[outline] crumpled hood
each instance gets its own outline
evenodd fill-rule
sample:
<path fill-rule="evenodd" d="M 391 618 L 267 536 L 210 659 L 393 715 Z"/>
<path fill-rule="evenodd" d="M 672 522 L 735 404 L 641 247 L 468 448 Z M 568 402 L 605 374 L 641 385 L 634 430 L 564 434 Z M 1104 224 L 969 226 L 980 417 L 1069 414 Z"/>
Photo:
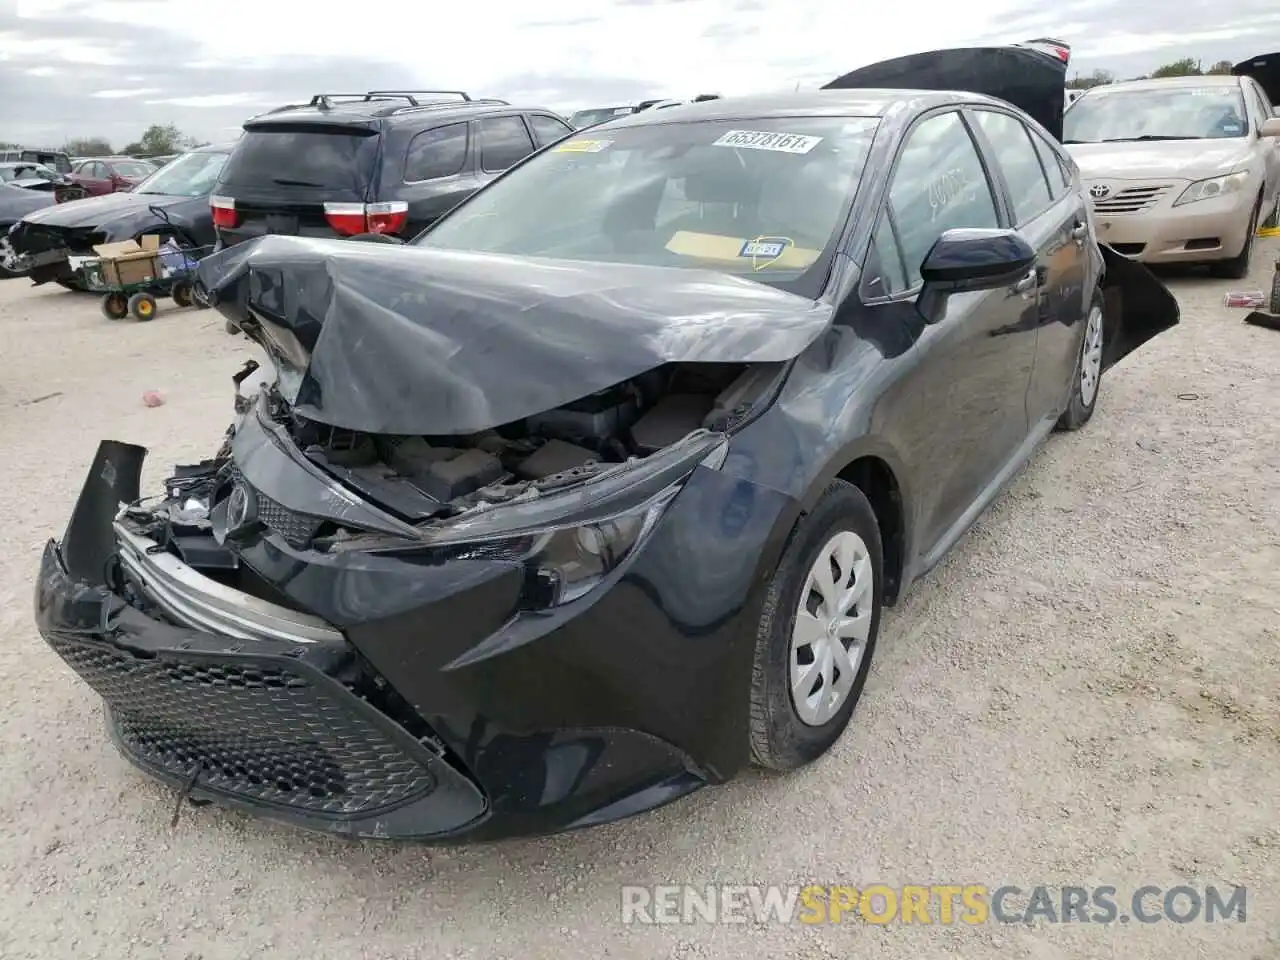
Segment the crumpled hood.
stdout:
<path fill-rule="evenodd" d="M 8 223 L 17 221 L 37 210 L 53 206 L 56 202 L 53 193 L 44 191 L 35 191 L 11 186 L 7 184 L 0 184 L 0 223 Z"/>
<path fill-rule="evenodd" d="M 96 227 L 116 218 L 140 213 L 152 216 L 147 209 L 151 206 L 163 208 L 186 201 L 190 198 L 153 194 L 114 193 L 71 201 L 38 211 L 25 217 L 26 222 L 73 228 Z"/>
<path fill-rule="evenodd" d="M 833 308 L 750 280 L 709 271 L 498 256 L 338 240 L 267 236 L 236 245 L 201 262 L 196 291 L 264 348 L 276 364 L 281 392 L 303 417 L 363 432 L 406 435 L 471 434 L 539 413 L 607 388 L 669 362 L 776 362 L 794 358 L 829 326 Z"/>
<path fill-rule="evenodd" d="M 1232 139 L 1218 140 L 1207 139 L 1184 141 L 1119 142 L 1091 144 L 1066 144 L 1066 148 L 1078 165 L 1084 179 L 1148 179 L 1169 178 L 1193 181 L 1230 173 L 1244 163 L 1248 156 L 1248 141 Z"/>

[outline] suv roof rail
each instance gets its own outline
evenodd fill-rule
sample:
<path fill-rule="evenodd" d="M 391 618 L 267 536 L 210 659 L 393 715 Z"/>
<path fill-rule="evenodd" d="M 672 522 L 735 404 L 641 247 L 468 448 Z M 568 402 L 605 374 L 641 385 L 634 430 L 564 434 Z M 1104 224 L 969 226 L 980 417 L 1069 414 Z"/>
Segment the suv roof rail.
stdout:
<path fill-rule="evenodd" d="M 463 91 L 453 90 L 398 90 L 375 90 L 368 93 L 367 98 L 371 99 L 383 97 L 402 97 L 408 100 L 411 105 L 418 105 L 419 101 L 415 98 L 419 95 L 429 95 L 433 97 L 441 95 L 455 97 L 465 101 L 472 101 L 471 95 Z"/>
<path fill-rule="evenodd" d="M 399 106 L 387 110 L 381 115 L 400 115 L 422 111 L 465 105 L 470 106 L 510 106 L 509 101 L 495 98 L 477 98 L 464 101 L 439 101 L 420 103 L 408 106 Z"/>

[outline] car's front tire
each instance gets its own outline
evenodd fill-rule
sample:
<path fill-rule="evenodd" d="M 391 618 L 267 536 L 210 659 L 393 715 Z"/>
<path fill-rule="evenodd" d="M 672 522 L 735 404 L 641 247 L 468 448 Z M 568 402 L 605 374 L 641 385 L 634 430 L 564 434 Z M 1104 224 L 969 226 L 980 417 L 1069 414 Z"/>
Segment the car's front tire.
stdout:
<path fill-rule="evenodd" d="M 1102 367 L 1106 336 L 1106 322 L 1104 310 L 1104 300 L 1101 291 L 1096 291 L 1085 319 L 1085 330 L 1074 371 L 1069 404 L 1056 423 L 1057 429 L 1068 431 L 1078 430 L 1090 421 L 1093 415 L 1101 385 Z"/>
<path fill-rule="evenodd" d="M 1230 259 L 1216 262 L 1211 264 L 1210 271 L 1213 276 L 1226 279 L 1243 279 L 1248 276 L 1253 246 L 1258 226 L 1262 202 L 1262 197 L 1260 196 L 1252 212 L 1247 229 L 1247 233 L 1243 248 L 1238 255 Z"/>
<path fill-rule="evenodd" d="M 810 512 L 799 520 L 768 587 L 758 625 L 751 694 L 750 746 L 754 763 L 768 769 L 788 772 L 816 759 L 828 750 L 845 730 L 865 685 L 877 637 L 883 602 L 883 553 L 879 528 L 872 505 L 855 485 L 835 480 Z"/>

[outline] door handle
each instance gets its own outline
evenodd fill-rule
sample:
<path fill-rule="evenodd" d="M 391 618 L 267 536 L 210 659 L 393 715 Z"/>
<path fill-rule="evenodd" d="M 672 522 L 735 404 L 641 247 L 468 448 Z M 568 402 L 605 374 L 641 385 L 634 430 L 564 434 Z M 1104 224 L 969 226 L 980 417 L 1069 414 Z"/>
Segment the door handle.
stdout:
<path fill-rule="evenodd" d="M 1039 269 L 1032 269 L 1015 283 L 1013 288 L 1014 292 L 1024 296 L 1035 290 L 1039 282 Z"/>

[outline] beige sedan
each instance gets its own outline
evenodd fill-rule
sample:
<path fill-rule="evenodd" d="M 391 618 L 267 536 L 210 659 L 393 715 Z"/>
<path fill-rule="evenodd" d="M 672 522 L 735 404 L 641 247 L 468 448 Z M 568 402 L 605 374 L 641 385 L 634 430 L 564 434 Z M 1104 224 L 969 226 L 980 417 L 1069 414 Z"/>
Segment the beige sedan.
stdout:
<path fill-rule="evenodd" d="M 1249 76 L 1200 76 L 1123 82 L 1093 88 L 1077 99 L 1065 112 L 1064 143 L 1077 164 L 1093 205 L 1099 238 L 1127 256 L 1149 263 L 1208 263 L 1220 277 L 1246 277 L 1256 226 L 1273 218 L 1280 195 L 1280 121 L 1261 86 Z"/>

